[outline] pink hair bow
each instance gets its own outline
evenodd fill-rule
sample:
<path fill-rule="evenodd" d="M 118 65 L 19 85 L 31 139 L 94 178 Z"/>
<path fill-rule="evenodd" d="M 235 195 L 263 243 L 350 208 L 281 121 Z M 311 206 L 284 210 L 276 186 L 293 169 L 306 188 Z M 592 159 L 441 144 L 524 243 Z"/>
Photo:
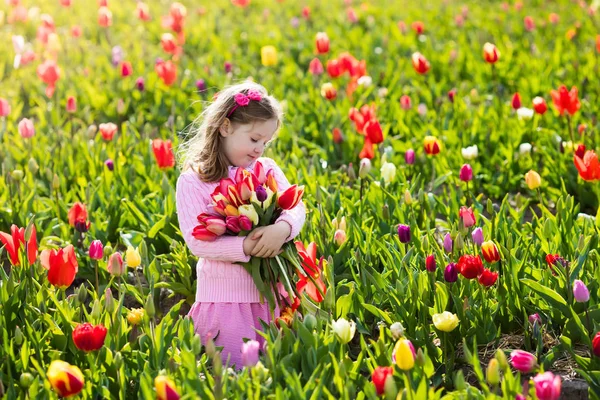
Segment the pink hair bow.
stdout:
<path fill-rule="evenodd" d="M 251 100 L 257 101 L 261 101 L 262 97 L 261 93 L 255 90 L 249 90 L 247 94 L 241 93 L 236 94 L 234 97 L 236 104 L 231 110 L 226 117 L 229 117 L 237 108 L 241 106 L 243 107 L 247 106 Z"/>

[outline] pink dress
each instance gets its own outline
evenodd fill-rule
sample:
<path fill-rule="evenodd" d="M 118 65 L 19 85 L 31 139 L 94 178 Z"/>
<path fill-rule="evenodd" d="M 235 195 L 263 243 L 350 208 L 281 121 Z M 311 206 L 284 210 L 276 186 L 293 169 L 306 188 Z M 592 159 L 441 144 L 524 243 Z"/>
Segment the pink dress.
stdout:
<path fill-rule="evenodd" d="M 241 368 L 241 348 L 245 338 L 256 340 L 262 345 L 265 341 L 254 329 L 261 330 L 260 319 L 270 324 L 271 320 L 268 303 L 260 303 L 259 293 L 251 277 L 242 266 L 234 262 L 247 262 L 251 258 L 243 252 L 243 237 L 231 236 L 223 236 L 212 242 L 196 240 L 192 235 L 193 228 L 198 225 L 197 216 L 206 211 L 217 183 L 208 183 L 201 180 L 195 171 L 188 169 L 180 175 L 177 182 L 176 195 L 177 210 L 180 228 L 185 241 L 192 253 L 199 257 L 197 268 L 197 288 L 195 302 L 188 314 L 194 321 L 195 330 L 204 344 L 210 336 L 215 340 L 215 345 L 223 347 L 222 356 L 224 364 L 229 359 L 229 364 Z M 298 235 L 305 221 L 307 211 L 301 201 L 295 208 L 283 212 L 276 222 L 285 221 L 291 226 L 291 232 L 287 242 Z M 258 158 L 266 172 L 273 168 L 279 191 L 287 189 L 290 184 L 281 170 L 271 158 Z M 229 166 L 229 177 L 234 179 L 236 167 Z M 247 169 L 251 171 L 256 163 L 252 163 Z M 280 316 L 278 307 L 275 311 L 275 317 Z"/>

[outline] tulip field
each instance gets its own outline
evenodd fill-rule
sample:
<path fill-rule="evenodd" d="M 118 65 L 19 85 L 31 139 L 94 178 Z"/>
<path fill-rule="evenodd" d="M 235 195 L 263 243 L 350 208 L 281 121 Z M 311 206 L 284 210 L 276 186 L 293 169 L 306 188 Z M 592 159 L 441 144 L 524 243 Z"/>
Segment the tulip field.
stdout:
<path fill-rule="evenodd" d="M 600 143 L 600 3 L 581 0 L 452 1 L 262 0 L 174 1 L 57 0 L 5 0 L 0 5 L 0 398 L 165 399 L 468 399 L 600 399 L 600 162 L 596 153 Z M 280 165 L 290 183 L 304 187 L 289 195 L 306 206 L 306 221 L 295 241 L 286 246 L 286 289 L 297 289 L 303 300 L 281 310 L 280 319 L 262 326 L 265 346 L 253 340 L 241 346 L 243 365 L 228 365 L 213 340 L 201 340 L 187 314 L 195 300 L 198 258 L 191 253 L 180 231 L 175 198 L 180 146 L 199 124 L 197 118 L 222 88 L 250 79 L 262 85 L 283 104 L 284 124 L 264 154 Z M 260 196 L 277 196 L 267 216 L 288 197 L 268 181 Z M 308 265 L 317 273 L 313 276 L 301 275 Z"/>

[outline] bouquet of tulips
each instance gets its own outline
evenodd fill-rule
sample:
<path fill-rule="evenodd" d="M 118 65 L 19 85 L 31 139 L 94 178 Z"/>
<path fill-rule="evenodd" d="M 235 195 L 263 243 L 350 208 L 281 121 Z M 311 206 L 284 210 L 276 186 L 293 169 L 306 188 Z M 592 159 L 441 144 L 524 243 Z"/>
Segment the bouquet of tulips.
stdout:
<path fill-rule="evenodd" d="M 223 235 L 247 236 L 254 228 L 273 224 L 284 210 L 289 210 L 295 207 L 301 200 L 304 190 L 302 186 L 293 185 L 279 193 L 273 170 L 266 172 L 260 162 L 255 163 L 254 173 L 239 167 L 233 179 L 222 179 L 211 195 L 212 201 L 208 208 L 209 211 L 198 216 L 198 224 L 192 234 L 197 240 L 212 241 Z M 276 301 L 281 306 L 289 306 L 281 296 L 277 287 L 279 282 L 283 285 L 289 296 L 295 303 L 299 300 L 298 292 L 309 278 L 313 284 L 314 279 L 299 262 L 295 246 L 291 243 L 285 243 L 281 254 L 272 258 L 252 257 L 248 263 L 241 263 L 251 276 L 261 295 L 261 300 L 267 298 L 271 311 L 275 310 Z M 299 287 L 293 284 L 294 269 L 299 274 L 300 282 L 305 282 Z M 316 283 L 319 288 L 324 285 Z"/>

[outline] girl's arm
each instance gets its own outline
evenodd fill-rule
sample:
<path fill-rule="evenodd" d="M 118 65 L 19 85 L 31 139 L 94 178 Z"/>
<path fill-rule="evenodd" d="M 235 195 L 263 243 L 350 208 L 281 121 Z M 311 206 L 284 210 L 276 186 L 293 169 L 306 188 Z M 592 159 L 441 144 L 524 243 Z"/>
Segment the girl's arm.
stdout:
<path fill-rule="evenodd" d="M 192 236 L 192 231 L 198 224 L 197 216 L 206 211 L 209 202 L 211 201 L 210 196 L 212 192 L 209 185 L 203 184 L 198 177 L 188 173 L 184 173 L 179 176 L 176 189 L 176 204 L 180 229 L 186 243 L 192 254 L 205 259 L 232 262 L 246 262 L 250 260 L 250 256 L 244 253 L 243 245 L 245 237 L 231 236 L 222 236 L 211 242 L 203 241 L 196 239 Z"/>
<path fill-rule="evenodd" d="M 276 221 L 276 223 L 283 221 L 289 224 L 291 228 L 291 232 L 286 241 L 291 240 L 297 236 L 305 223 L 306 215 L 306 208 L 303 202 L 301 200 L 295 207 L 289 210 L 284 210 Z M 273 169 L 275 179 L 277 183 L 278 189 L 280 192 L 285 190 L 291 186 L 284 173 L 274 161 L 270 159 L 267 160 L 271 161 L 265 166 L 265 170 Z"/>

